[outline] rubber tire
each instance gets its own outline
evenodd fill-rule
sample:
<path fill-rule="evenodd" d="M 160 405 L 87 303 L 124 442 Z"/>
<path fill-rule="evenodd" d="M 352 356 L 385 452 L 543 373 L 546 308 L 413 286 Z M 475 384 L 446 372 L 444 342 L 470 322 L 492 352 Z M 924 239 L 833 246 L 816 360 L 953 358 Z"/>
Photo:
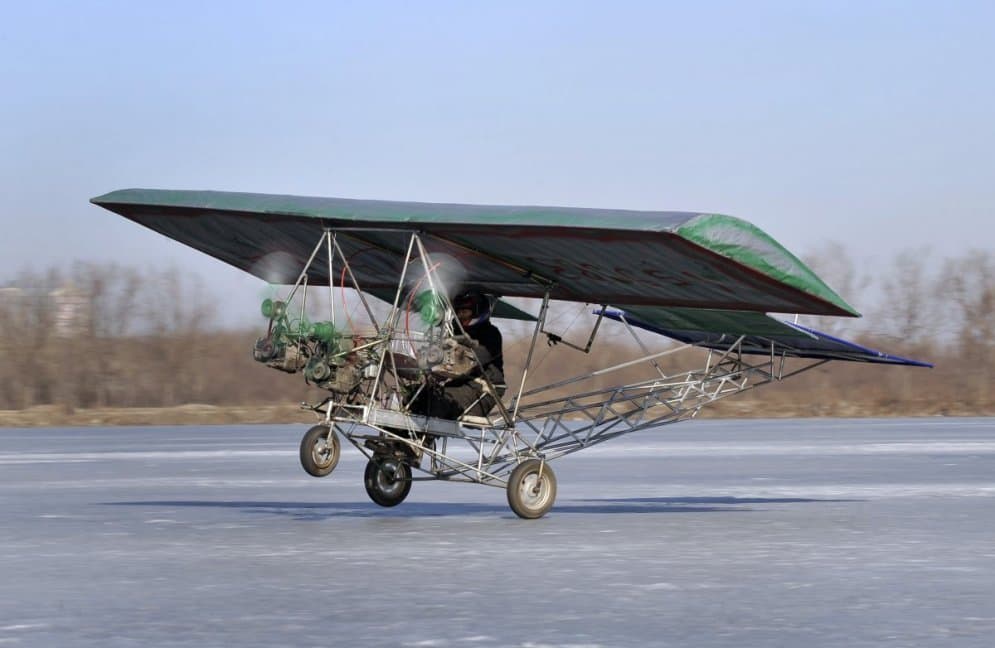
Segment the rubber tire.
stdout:
<path fill-rule="evenodd" d="M 409 493 L 412 485 L 410 468 L 406 463 L 394 457 L 372 459 L 368 462 L 364 475 L 364 484 L 368 495 L 373 502 L 384 507 L 392 507 L 402 503 Z"/>
<path fill-rule="evenodd" d="M 555 475 L 548 464 L 543 465 L 538 459 L 529 459 L 518 465 L 512 472 L 509 478 L 507 488 L 507 498 L 510 507 L 515 514 L 524 519 L 536 519 L 542 517 L 552 508 L 556 496 L 557 484 Z M 542 480 L 540 484 L 538 493 L 533 492 L 539 474 L 540 466 L 542 467 Z"/>
<path fill-rule="evenodd" d="M 329 427 L 325 425 L 317 425 L 308 430 L 302 439 L 300 447 L 300 461 L 305 472 L 315 477 L 324 477 L 331 473 L 336 467 L 340 457 L 340 443 L 337 432 L 332 431 L 329 439 Z"/>

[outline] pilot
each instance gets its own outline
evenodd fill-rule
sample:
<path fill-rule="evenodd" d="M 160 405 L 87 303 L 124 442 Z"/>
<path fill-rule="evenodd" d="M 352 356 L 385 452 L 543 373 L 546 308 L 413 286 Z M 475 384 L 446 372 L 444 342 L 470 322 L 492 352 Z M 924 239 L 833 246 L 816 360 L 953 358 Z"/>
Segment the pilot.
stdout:
<path fill-rule="evenodd" d="M 476 416 L 486 416 L 504 392 L 502 335 L 497 327 L 489 321 L 492 308 L 490 299 L 480 291 L 475 289 L 463 292 L 452 300 L 457 322 L 453 323 L 454 332 L 458 335 L 466 334 L 479 364 L 468 372 L 439 384 L 428 383 L 410 407 L 411 412 L 441 418 L 454 420 L 465 414 Z"/>

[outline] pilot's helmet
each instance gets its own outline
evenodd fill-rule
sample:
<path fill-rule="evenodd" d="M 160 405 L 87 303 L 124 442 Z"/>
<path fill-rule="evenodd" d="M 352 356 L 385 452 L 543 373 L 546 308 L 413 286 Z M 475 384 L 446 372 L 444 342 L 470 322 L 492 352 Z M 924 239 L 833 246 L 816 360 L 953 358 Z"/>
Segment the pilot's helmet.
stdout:
<path fill-rule="evenodd" d="M 491 314 L 491 300 L 479 290 L 467 290 L 453 298 L 452 303 L 458 319 L 463 327 L 475 326 L 488 320 Z"/>

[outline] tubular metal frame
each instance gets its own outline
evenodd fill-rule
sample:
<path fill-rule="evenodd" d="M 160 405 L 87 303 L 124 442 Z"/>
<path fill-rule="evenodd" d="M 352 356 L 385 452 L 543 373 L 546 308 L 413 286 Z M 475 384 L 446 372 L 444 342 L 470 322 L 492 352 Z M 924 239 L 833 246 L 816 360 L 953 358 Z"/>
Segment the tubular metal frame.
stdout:
<path fill-rule="evenodd" d="M 552 285 L 537 276 L 531 279 L 546 288 L 520 380 L 509 403 L 502 402 L 494 385 L 484 377 L 485 391 L 494 394 L 497 405 L 489 417 L 462 416 L 456 421 L 427 417 L 406 412 L 404 386 L 412 380 L 399 372 L 394 351 L 426 342 L 423 334 L 400 329 L 408 267 L 419 261 L 431 289 L 444 300 L 447 324 L 453 311 L 445 290 L 440 290 L 430 256 L 418 232 L 408 231 L 408 246 L 391 308 L 384 322 L 378 322 L 337 239 L 351 234 L 355 229 L 333 231 L 326 228 L 290 293 L 290 299 L 302 287 L 306 298 L 308 272 L 323 244 L 327 246 L 330 285 L 334 283 L 332 264 L 338 257 L 343 276 L 357 293 L 377 333 L 358 349 L 368 349 L 377 360 L 375 374 L 368 377 L 359 402 L 338 402 L 334 395 L 315 405 L 303 404 L 371 460 L 378 452 L 403 452 L 414 469 L 425 475 L 412 480 L 436 479 L 477 483 L 505 488 L 511 471 L 525 459 L 538 459 L 544 463 L 625 434 L 694 418 L 703 407 L 760 386 L 785 379 L 824 364 L 829 360 L 800 360 L 797 366 L 787 367 L 785 355 L 776 354 L 772 343 L 770 356 L 747 355 L 742 352 L 743 337 L 728 340 L 724 348 L 707 350 L 703 367 L 668 375 L 657 362 L 659 358 L 696 348 L 688 344 L 651 354 L 623 316 L 622 323 L 643 353 L 638 358 L 575 377 L 526 390 L 540 333 L 547 335 L 551 344 L 563 340 L 546 329 Z M 612 387 L 577 391 L 586 381 L 639 366 L 647 371 L 648 378 Z M 585 347 L 564 344 L 585 353 L 591 349 L 603 318 L 599 316 Z M 329 299 L 334 322 L 335 295 L 330 286 Z"/>

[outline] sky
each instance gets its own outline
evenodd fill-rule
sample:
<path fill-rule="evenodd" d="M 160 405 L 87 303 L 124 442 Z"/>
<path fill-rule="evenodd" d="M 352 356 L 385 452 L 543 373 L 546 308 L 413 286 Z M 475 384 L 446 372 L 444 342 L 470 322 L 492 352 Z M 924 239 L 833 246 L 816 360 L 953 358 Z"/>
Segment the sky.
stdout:
<path fill-rule="evenodd" d="M 839 241 L 857 262 L 883 267 L 901 251 L 918 250 L 934 260 L 959 254 L 968 248 L 995 249 L 995 26 L 995 2 L 956 2 L 553 2 L 18 2 L 0 0 L 0 284 L 77 259 L 155 267 L 175 266 L 207 282 L 231 320 L 256 311 L 260 281 L 87 203 L 91 197 L 125 187 L 205 189 L 414 201 L 545 205 L 715 212 L 746 218 L 801 256 Z"/>

